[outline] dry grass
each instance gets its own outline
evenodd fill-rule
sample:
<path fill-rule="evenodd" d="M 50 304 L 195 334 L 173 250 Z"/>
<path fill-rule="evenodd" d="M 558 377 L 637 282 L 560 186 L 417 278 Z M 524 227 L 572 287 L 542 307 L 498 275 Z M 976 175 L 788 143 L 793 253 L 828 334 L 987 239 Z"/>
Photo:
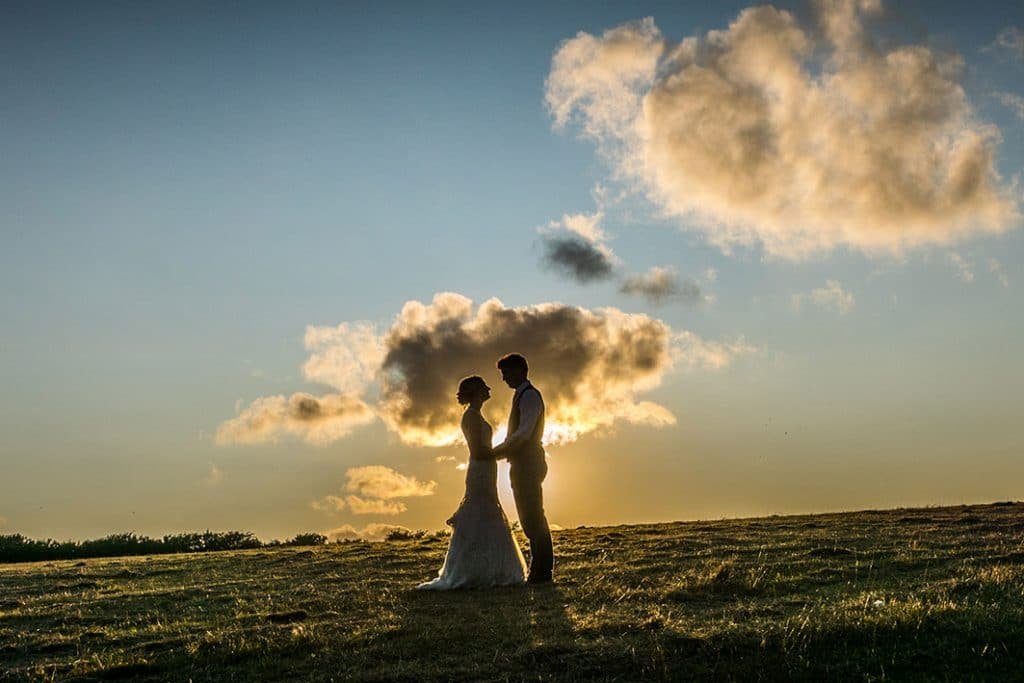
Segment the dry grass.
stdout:
<path fill-rule="evenodd" d="M 435 539 L 135 558 L 0 565 L 0 680 L 453 680 L 823 679 L 1022 680 L 1024 670 L 1024 504 L 1000 505 L 567 530 L 555 533 L 558 583 L 554 586 L 434 594 L 410 590 L 438 569 L 447 541 Z"/>

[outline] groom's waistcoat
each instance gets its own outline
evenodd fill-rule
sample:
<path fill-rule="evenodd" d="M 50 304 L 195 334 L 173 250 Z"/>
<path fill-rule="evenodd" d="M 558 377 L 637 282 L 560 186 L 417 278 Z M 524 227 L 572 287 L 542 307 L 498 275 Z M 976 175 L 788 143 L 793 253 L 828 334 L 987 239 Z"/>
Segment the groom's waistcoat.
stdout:
<path fill-rule="evenodd" d="M 522 446 L 515 451 L 509 459 L 510 464 L 514 465 L 518 462 L 530 461 L 537 459 L 544 462 L 544 451 L 542 443 L 545 421 L 545 411 L 543 398 L 539 390 L 531 384 L 514 398 L 508 424 L 508 434 L 512 434 L 518 429 L 520 422 L 520 400 L 529 391 L 535 391 L 541 403 L 541 409 L 531 434 L 524 442 Z"/>

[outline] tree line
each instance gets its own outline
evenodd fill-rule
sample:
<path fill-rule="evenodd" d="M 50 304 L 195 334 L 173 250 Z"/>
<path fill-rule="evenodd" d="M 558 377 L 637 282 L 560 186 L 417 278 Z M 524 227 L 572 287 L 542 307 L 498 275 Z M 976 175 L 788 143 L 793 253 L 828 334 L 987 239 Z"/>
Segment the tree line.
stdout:
<path fill-rule="evenodd" d="M 79 541 L 34 540 L 20 534 L 0 535 L 0 563 L 27 562 L 34 561 L 180 553 L 192 553 L 288 546 L 314 546 L 326 544 L 327 537 L 318 533 L 304 533 L 286 541 L 274 540 L 262 542 L 253 533 L 236 531 L 217 532 L 208 531 L 200 532 L 170 534 L 157 538 L 129 533 L 114 534 L 98 539 Z"/>

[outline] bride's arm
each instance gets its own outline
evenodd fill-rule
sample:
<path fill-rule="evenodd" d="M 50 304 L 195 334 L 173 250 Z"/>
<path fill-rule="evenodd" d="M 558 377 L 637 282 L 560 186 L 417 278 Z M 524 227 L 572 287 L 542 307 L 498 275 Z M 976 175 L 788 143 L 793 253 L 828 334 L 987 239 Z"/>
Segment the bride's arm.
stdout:
<path fill-rule="evenodd" d="M 463 416 L 461 426 L 469 448 L 471 458 L 478 459 L 493 459 L 491 444 L 485 442 L 483 435 L 482 422 L 479 416 L 466 411 Z"/>

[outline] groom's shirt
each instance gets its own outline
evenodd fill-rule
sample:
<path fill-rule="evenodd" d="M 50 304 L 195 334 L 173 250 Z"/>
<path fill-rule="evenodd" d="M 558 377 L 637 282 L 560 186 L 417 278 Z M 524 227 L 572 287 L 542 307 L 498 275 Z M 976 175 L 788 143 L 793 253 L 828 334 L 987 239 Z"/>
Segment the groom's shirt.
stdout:
<path fill-rule="evenodd" d="M 543 410 L 543 404 L 539 393 L 527 379 L 516 388 L 513 400 L 513 410 L 518 403 L 519 421 L 515 430 L 506 437 L 505 442 L 510 448 L 515 449 L 520 447 L 530 438 L 534 431 L 538 420 Z M 533 391 L 526 391 L 532 387 Z"/>

